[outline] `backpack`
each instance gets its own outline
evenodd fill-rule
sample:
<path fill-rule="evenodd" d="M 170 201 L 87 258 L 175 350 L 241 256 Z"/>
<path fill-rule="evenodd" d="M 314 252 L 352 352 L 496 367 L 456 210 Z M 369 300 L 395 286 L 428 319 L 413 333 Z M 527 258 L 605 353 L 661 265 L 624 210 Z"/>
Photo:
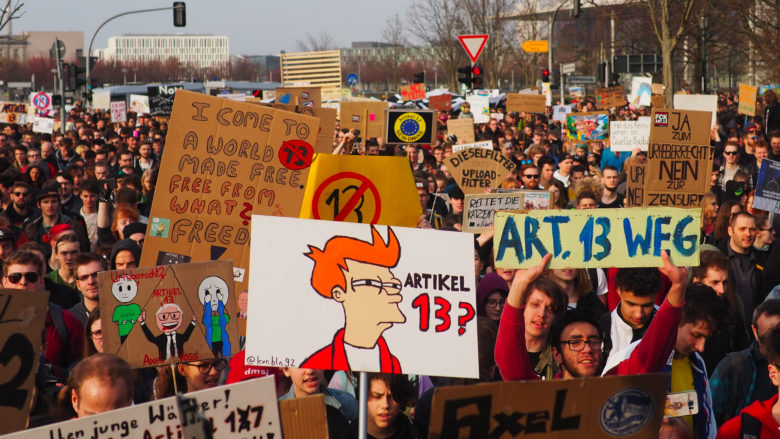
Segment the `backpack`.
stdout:
<path fill-rule="evenodd" d="M 49 312 L 57 333 L 61 340 L 64 348 L 69 348 L 69 333 L 66 326 L 64 319 L 63 313 L 63 309 L 58 305 L 53 303 L 49 303 Z"/>
<path fill-rule="evenodd" d="M 759 439 L 761 436 L 761 432 L 762 426 L 759 420 L 747 413 L 743 412 L 741 415 L 741 422 L 740 439 Z"/>

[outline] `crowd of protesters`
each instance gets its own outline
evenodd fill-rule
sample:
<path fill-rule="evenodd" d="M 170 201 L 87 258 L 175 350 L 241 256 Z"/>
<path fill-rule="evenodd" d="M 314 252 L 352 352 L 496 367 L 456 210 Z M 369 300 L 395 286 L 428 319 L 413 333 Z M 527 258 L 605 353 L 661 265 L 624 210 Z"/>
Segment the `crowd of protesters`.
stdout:
<path fill-rule="evenodd" d="M 131 369 L 123 359 L 103 353 L 97 272 L 138 266 L 168 127 L 166 121 L 130 115 L 126 123 L 111 124 L 108 112 L 71 109 L 66 134 L 39 135 L 29 125 L 5 124 L 0 135 L 0 256 L 3 288 L 50 291 L 50 300 L 31 426 L 99 413 L 141 402 L 273 374 L 280 400 L 324 393 L 331 437 L 356 437 L 359 391 L 367 391 L 368 435 L 377 438 L 427 438 L 433 390 L 442 386 L 497 381 L 549 379 L 669 372 L 671 378 L 668 393 L 695 393 L 699 411 L 694 415 L 664 418 L 662 437 L 692 438 L 775 437 L 780 431 L 780 327 L 780 246 L 773 244 L 777 225 L 772 214 L 753 208 L 754 188 L 763 159 L 780 160 L 780 106 L 773 91 L 766 91 L 755 118 L 737 116 L 735 95 L 719 95 L 717 124 L 710 133 L 716 159 L 711 174 L 711 192 L 702 198 L 701 264 L 697 267 L 676 267 L 665 253 L 661 268 L 547 269 L 549 255 L 533 270 L 507 270 L 494 267 L 492 256 L 493 237 L 490 232 L 474 236 L 480 379 L 471 380 L 426 376 L 369 374 L 362 388 L 353 372 L 246 366 L 243 351 L 232 358 L 179 363 L 175 368 Z M 475 125 L 475 139 L 493 141 L 493 147 L 518 166 L 500 186 L 550 192 L 553 209 L 624 208 L 628 167 L 646 161 L 644 151 L 612 152 L 608 142 L 573 143 L 567 140 L 561 123 L 541 114 L 506 113 L 500 104 L 487 123 Z M 465 198 L 443 161 L 460 141 L 446 131 L 446 120 L 470 114 L 466 106 L 440 114 L 433 145 L 385 145 L 380 138 L 362 139 L 357 131 L 335 128 L 333 154 L 400 155 L 408 157 L 424 213 L 419 226 L 461 232 Z M 631 120 L 649 113 L 649 108 L 611 108 L 611 120 Z M 577 102 L 580 111 L 596 110 L 592 101 Z"/>

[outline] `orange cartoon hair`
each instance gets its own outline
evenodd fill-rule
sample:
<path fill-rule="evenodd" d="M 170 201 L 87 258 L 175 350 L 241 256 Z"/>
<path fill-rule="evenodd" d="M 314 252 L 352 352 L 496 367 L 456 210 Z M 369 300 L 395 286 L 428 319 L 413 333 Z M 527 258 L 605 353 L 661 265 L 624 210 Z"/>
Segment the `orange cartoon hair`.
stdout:
<path fill-rule="evenodd" d="M 303 254 L 316 262 L 312 271 L 311 284 L 315 290 L 324 297 L 331 298 L 333 288 L 338 286 L 346 290 L 346 279 L 344 273 L 347 259 L 391 268 L 396 266 L 400 258 L 400 245 L 392 229 L 388 227 L 388 241 L 386 245 L 377 229 L 371 226 L 372 234 L 372 239 L 371 243 L 354 238 L 342 236 L 333 237 L 327 242 L 322 250 L 309 245 L 310 252 Z"/>

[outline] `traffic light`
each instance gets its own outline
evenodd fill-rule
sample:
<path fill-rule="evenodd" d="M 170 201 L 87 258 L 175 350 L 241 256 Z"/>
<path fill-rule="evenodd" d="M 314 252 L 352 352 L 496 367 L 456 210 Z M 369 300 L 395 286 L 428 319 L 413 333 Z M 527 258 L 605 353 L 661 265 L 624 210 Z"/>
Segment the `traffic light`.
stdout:
<path fill-rule="evenodd" d="M 474 89 L 478 89 L 482 88 L 483 85 L 483 81 L 481 77 L 481 68 L 476 65 L 471 68 L 472 83 Z"/>
<path fill-rule="evenodd" d="M 413 82 L 414 84 L 425 83 L 425 73 L 424 71 L 422 72 L 416 73 L 412 76 L 414 76 Z"/>
<path fill-rule="evenodd" d="M 619 84 L 620 78 L 620 74 L 616 73 L 612 73 L 611 75 L 611 79 L 610 86 L 620 85 Z"/>
<path fill-rule="evenodd" d="M 177 1 L 173 3 L 173 21 L 175 27 L 186 27 L 186 13 L 185 2 L 181 1 Z"/>
<path fill-rule="evenodd" d="M 464 84 L 470 88 L 472 83 L 472 66 L 466 66 L 458 68 L 458 81 Z"/>
<path fill-rule="evenodd" d="M 573 4 L 571 15 L 572 17 L 576 18 L 580 17 L 581 13 L 581 0 L 572 0 Z"/>
<path fill-rule="evenodd" d="M 545 82 L 550 82 L 550 70 L 546 68 L 542 71 L 542 81 Z"/>
<path fill-rule="evenodd" d="M 86 85 L 86 80 L 84 76 L 86 72 L 85 68 L 73 63 L 67 65 L 66 71 L 67 75 L 66 77 L 67 79 L 67 90 L 74 91 L 80 88 L 81 86 Z"/>

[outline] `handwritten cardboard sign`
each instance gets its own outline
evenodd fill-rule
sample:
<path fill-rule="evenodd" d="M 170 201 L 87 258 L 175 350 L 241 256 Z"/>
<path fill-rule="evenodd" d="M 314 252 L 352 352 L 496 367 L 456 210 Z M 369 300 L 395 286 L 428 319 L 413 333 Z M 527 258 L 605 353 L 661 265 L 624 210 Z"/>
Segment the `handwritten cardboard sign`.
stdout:
<path fill-rule="evenodd" d="M 496 266 L 502 268 L 529 268 L 538 264 L 546 253 L 554 254 L 549 268 L 635 267 L 662 266 L 661 250 L 668 250 L 672 261 L 679 266 L 697 266 L 699 262 L 699 238 L 701 222 L 701 209 L 652 208 L 625 208 L 620 209 L 576 210 L 546 210 L 530 211 L 525 214 L 498 212 L 494 219 L 495 246 L 494 253 Z"/>
<path fill-rule="evenodd" d="M 233 281 L 233 269 L 231 261 L 211 261 L 103 272 L 99 273 L 101 318 L 103 327 L 103 339 L 104 351 L 124 358 L 132 367 L 148 367 L 163 364 L 232 356 L 239 350 L 238 343 L 236 294 Z"/>
<path fill-rule="evenodd" d="M 573 105 L 557 105 L 553 107 L 553 120 L 559 121 L 565 124 L 567 115 L 573 112 Z"/>
<path fill-rule="evenodd" d="M 22 124 L 27 123 L 28 117 L 28 112 L 30 109 L 27 104 L 15 102 L 0 102 L 0 123 L 11 123 Z M 46 113 L 51 116 L 53 112 Z"/>
<path fill-rule="evenodd" d="M 567 138 L 570 140 L 583 141 L 602 141 L 609 138 L 609 112 L 588 112 L 586 113 L 571 113 L 566 115 L 566 122 Z"/>
<path fill-rule="evenodd" d="M 647 151 L 649 139 L 650 125 L 650 117 L 641 117 L 634 121 L 610 121 L 610 143 L 612 152 L 631 151 L 635 148 L 639 148 L 640 150 Z"/>
<path fill-rule="evenodd" d="M 188 427 L 200 427 L 190 422 L 190 416 L 183 415 L 175 396 L 90 416 L 48 425 L 7 436 L 8 439 L 67 438 L 113 439 L 128 437 L 135 438 L 146 438 L 201 437 L 187 434 Z M 247 438 L 266 438 L 281 437 L 282 430 L 273 377 L 264 377 L 230 385 L 186 393 L 185 398 L 192 398 L 199 412 L 212 423 L 213 437 L 238 439 Z"/>
<path fill-rule="evenodd" d="M 459 386 L 437 387 L 433 396 L 429 437 L 433 439 L 503 437 L 527 436 L 554 439 L 612 437 L 629 437 L 633 439 L 657 439 L 664 411 L 665 392 L 670 378 L 665 374 L 647 375 L 585 378 L 581 379 L 493 383 Z"/>
<path fill-rule="evenodd" d="M 754 208 L 772 212 L 780 213 L 780 162 L 763 158 L 756 185 L 756 191 L 753 203 Z"/>
<path fill-rule="evenodd" d="M 633 164 L 626 167 L 627 177 L 627 185 L 625 203 L 625 207 L 640 207 L 644 206 L 645 167 L 645 164 Z"/>
<path fill-rule="evenodd" d="M 486 149 L 493 150 L 493 142 L 489 140 L 487 141 L 483 141 L 465 144 L 461 144 L 453 145 L 452 150 L 453 153 L 456 153 L 462 150 L 469 148 L 473 148 L 473 147 Z"/>
<path fill-rule="evenodd" d="M 651 98 L 651 106 L 654 108 L 664 108 L 666 107 L 664 97 L 661 95 L 652 95 Z"/>
<path fill-rule="evenodd" d="M 444 112 L 450 111 L 452 107 L 452 98 L 450 94 L 440 94 L 442 95 L 432 96 L 428 98 L 429 102 L 428 107 L 432 109 Z"/>
<path fill-rule="evenodd" d="M 178 91 L 183 90 L 183 86 L 157 85 L 147 87 L 147 93 L 149 100 L 149 114 L 153 116 L 170 115 L 173 108 L 175 97 Z"/>
<path fill-rule="evenodd" d="M 423 211 L 407 157 L 374 157 L 366 156 L 317 154 L 313 163 L 309 175 L 299 217 L 304 218 L 414 227 Z"/>
<path fill-rule="evenodd" d="M 321 87 L 278 87 L 275 91 L 275 102 L 281 104 L 288 104 L 313 107 L 322 107 Z"/>
<path fill-rule="evenodd" d="M 320 439 L 328 436 L 328 430 L 325 400 L 324 394 L 320 393 L 318 394 L 279 401 L 279 409 L 282 428 L 284 438 L 295 439 Z M 275 439 L 269 437 L 266 439 Z"/>
<path fill-rule="evenodd" d="M 125 101 L 112 101 L 110 105 L 111 109 L 111 123 L 115 123 L 126 122 L 127 118 L 126 105 Z"/>
<path fill-rule="evenodd" d="M 653 109 L 651 116 L 650 142 L 663 143 L 669 143 L 693 145 L 709 145 L 710 141 L 710 113 L 702 111 L 662 109 Z"/>
<path fill-rule="evenodd" d="M 249 102 L 271 107 L 277 109 L 304 115 L 316 118 L 320 120 L 320 128 L 317 137 L 316 143 L 313 145 L 315 153 L 330 153 L 333 149 L 333 135 L 338 117 L 336 108 L 317 107 L 287 104 L 272 103 L 268 104 L 246 100 Z"/>
<path fill-rule="evenodd" d="M 543 191 L 519 190 L 514 189 L 510 191 L 499 191 L 487 194 L 466 194 L 464 202 L 464 213 L 463 232 L 480 233 L 492 229 L 494 214 L 499 211 L 529 210 L 536 209 L 548 209 L 551 196 L 551 192 Z"/>
<path fill-rule="evenodd" d="M 254 365 L 467 377 L 478 377 L 476 318 L 474 314 L 475 286 L 473 263 L 473 236 L 433 230 L 263 216 L 253 217 L 250 292 L 248 334 L 274 334 L 270 337 L 248 337 L 246 348 L 246 363 Z M 305 323 L 305 330 L 283 331 L 279 328 Z"/>
<path fill-rule="evenodd" d="M 471 111 L 474 117 L 474 123 L 486 123 L 490 121 L 489 99 L 489 95 L 482 95 L 472 94 L 467 97 L 467 101 L 470 105 Z"/>
<path fill-rule="evenodd" d="M 377 101 L 342 101 L 340 104 L 340 128 L 355 129 L 361 130 L 362 138 L 373 138 L 382 137 L 385 124 L 386 113 L 388 108 L 387 102 Z"/>
<path fill-rule="evenodd" d="M 424 110 L 396 109 L 387 110 L 385 133 L 384 137 L 387 144 L 431 144 L 436 130 L 436 125 L 437 121 L 434 117 L 434 111 Z"/>
<path fill-rule="evenodd" d="M 47 313 L 49 293 L 44 291 L 26 291 L 1 289 L 0 294 L 0 360 L 0 382 L 3 390 L 0 394 L 0 419 L 4 419 L 0 426 L 0 435 L 23 429 L 27 426 L 28 418 L 35 392 L 35 379 L 39 361 L 42 342 L 42 336 Z"/>
<path fill-rule="evenodd" d="M 409 101 L 414 100 L 425 99 L 426 95 L 425 84 L 420 83 L 418 84 L 413 84 L 405 85 L 401 87 L 401 93 L 403 101 Z"/>
<path fill-rule="evenodd" d="M 54 127 L 54 118 L 48 117 L 34 116 L 33 127 L 33 132 L 44 133 L 52 134 Z"/>
<path fill-rule="evenodd" d="M 149 226 L 141 259 L 140 266 L 166 265 L 173 261 L 188 262 L 217 260 L 233 260 L 238 291 L 246 290 L 248 279 L 250 223 L 252 213 L 295 216 L 299 213 L 305 185 L 318 136 L 320 121 L 316 118 L 253 104 L 233 101 L 181 90 L 177 95 L 165 143 L 166 147 L 160 169 L 157 189 L 149 218 Z"/>
<path fill-rule="evenodd" d="M 467 144 L 475 143 L 474 124 L 474 119 L 468 118 L 460 118 L 456 119 L 447 119 L 447 131 L 449 135 L 456 135 L 458 143 Z"/>
<path fill-rule="evenodd" d="M 750 116 L 755 116 L 757 93 L 757 87 L 740 83 L 739 86 L 739 97 L 738 114 L 744 114 Z"/>
<path fill-rule="evenodd" d="M 539 94 L 507 93 L 506 108 L 508 112 L 544 113 L 546 112 L 546 96 Z"/>
<path fill-rule="evenodd" d="M 147 95 L 130 94 L 130 102 L 129 111 L 134 112 L 138 114 L 150 114 L 149 99 Z"/>
<path fill-rule="evenodd" d="M 620 107 L 626 104 L 625 92 L 623 86 L 612 86 L 614 87 L 597 88 L 595 92 L 596 107 L 600 109 L 607 109 L 613 107 Z"/>
<path fill-rule="evenodd" d="M 482 193 L 488 188 L 493 188 L 498 186 L 516 166 L 513 161 L 506 158 L 498 151 L 479 148 L 468 148 L 452 154 L 444 160 L 455 181 L 465 194 Z"/>

